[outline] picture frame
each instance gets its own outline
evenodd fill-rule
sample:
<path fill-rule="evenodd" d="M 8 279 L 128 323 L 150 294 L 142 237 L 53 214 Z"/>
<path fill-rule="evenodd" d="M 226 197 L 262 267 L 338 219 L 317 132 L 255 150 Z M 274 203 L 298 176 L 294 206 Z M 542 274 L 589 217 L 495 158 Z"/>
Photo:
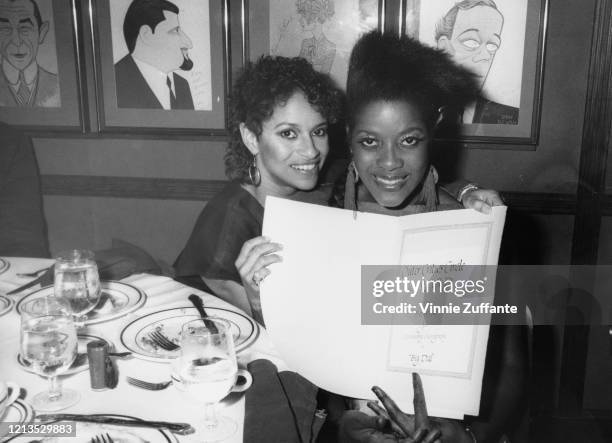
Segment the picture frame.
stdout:
<path fill-rule="evenodd" d="M 2 66 L 0 70 L 0 120 L 30 132 L 45 132 L 66 131 L 83 132 L 85 120 L 83 116 L 85 95 L 83 90 L 82 51 L 80 40 L 79 14 L 77 0 L 35 0 L 24 3 L 25 9 L 18 13 L 4 18 L 0 35 L 10 38 L 11 33 L 15 31 L 17 23 L 21 23 L 19 32 L 22 40 L 29 51 L 20 50 L 18 55 L 0 55 Z M 7 54 L 11 51 L 8 44 Z"/>
<path fill-rule="evenodd" d="M 454 5 L 464 3 L 456 0 L 406 0 L 402 32 L 427 44 L 445 51 L 459 64 L 474 72 L 482 86 L 482 96 L 459 116 L 459 135 L 441 136 L 442 140 L 502 145 L 522 145 L 515 149 L 534 149 L 539 141 L 545 44 L 548 9 L 548 0 L 495 0 L 496 9 L 482 5 L 467 9 L 455 9 L 454 19 L 451 10 Z M 485 28 L 484 24 L 488 19 L 489 26 Z"/>
<path fill-rule="evenodd" d="M 341 90 L 345 88 L 349 57 L 353 46 L 360 34 L 372 29 L 384 30 L 385 0 L 297 0 L 289 2 L 285 0 L 242 0 L 243 20 L 243 63 L 256 60 L 263 55 L 301 56 L 309 60 L 318 71 L 329 73 Z M 315 43 L 315 34 L 320 43 L 321 39 L 325 44 Z"/>
<path fill-rule="evenodd" d="M 143 25 L 140 18 L 161 13 L 134 9 L 126 20 L 133 0 L 89 0 L 94 60 L 94 71 L 99 131 L 105 133 L 126 133 L 176 135 L 200 135 L 221 136 L 226 134 L 227 114 L 227 100 L 230 84 L 230 65 L 227 0 L 171 0 L 179 12 L 163 11 L 162 21 L 153 26 Z M 133 48 L 129 50 L 124 26 L 130 28 Z M 165 81 L 159 81 L 160 74 Z"/>

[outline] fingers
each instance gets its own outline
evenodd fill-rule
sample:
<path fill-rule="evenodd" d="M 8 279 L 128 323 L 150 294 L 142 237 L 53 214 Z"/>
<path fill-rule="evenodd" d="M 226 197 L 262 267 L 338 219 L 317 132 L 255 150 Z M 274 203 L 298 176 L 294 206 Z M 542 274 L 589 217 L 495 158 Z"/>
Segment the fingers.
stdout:
<path fill-rule="evenodd" d="M 415 415 L 415 426 L 417 430 L 421 429 L 425 429 L 429 428 L 429 422 L 424 392 L 421 379 L 418 373 L 413 373 L 413 390 L 414 392 L 413 403 Z"/>
<path fill-rule="evenodd" d="M 390 419 L 385 409 L 381 407 L 378 403 L 371 401 L 367 403 L 368 407 L 380 417 L 385 419 L 390 425 L 392 430 L 399 435 L 403 437 L 409 437 L 394 421 Z"/>
<path fill-rule="evenodd" d="M 397 405 L 380 387 L 374 386 L 372 390 L 381 402 L 386 410 L 391 421 L 399 426 L 404 435 L 411 435 L 412 433 L 408 419 L 408 416 L 401 411 Z"/>
<path fill-rule="evenodd" d="M 257 254 L 261 255 L 261 250 L 266 248 L 267 246 L 276 245 L 278 248 L 275 250 L 281 250 L 283 246 L 276 243 L 272 243 L 267 237 L 261 236 L 249 240 L 244 243 L 238 256 L 236 259 L 235 264 L 236 268 L 240 268 L 244 266 L 249 258 L 254 254 L 257 255 Z"/>
<path fill-rule="evenodd" d="M 384 429 L 388 426 L 385 419 L 380 417 L 368 415 L 358 411 L 348 411 L 341 417 L 339 425 L 339 432 L 340 442 L 353 442 L 357 441 L 364 442 L 374 442 L 381 443 L 386 441 L 393 442 L 395 441 L 385 439 Z"/>
<path fill-rule="evenodd" d="M 422 441 L 422 443 L 435 443 L 436 441 L 440 441 L 441 433 L 442 432 L 438 429 L 434 429 L 426 433 L 426 434 Z"/>
<path fill-rule="evenodd" d="M 483 200 L 477 200 L 474 204 L 474 209 L 484 214 L 490 214 L 491 212 L 491 207 L 488 203 Z"/>
<path fill-rule="evenodd" d="M 270 270 L 266 268 L 271 264 L 282 261 L 282 257 L 273 253 L 282 249 L 282 245 L 270 242 L 266 237 L 257 237 L 244 243 L 240 253 L 235 263 L 237 269 L 245 286 L 249 286 L 256 290 L 261 280 L 270 274 Z"/>

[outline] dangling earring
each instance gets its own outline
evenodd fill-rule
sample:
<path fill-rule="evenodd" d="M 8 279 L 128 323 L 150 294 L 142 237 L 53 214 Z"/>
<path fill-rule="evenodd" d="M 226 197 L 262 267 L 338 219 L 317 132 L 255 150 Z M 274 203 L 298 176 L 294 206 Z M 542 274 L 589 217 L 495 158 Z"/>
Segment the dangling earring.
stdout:
<path fill-rule="evenodd" d="M 354 176 L 354 182 L 356 185 L 359 181 L 359 174 L 356 167 L 354 163 L 354 161 L 351 161 L 349 165 L 349 169 L 353 171 L 352 172 Z"/>
<path fill-rule="evenodd" d="M 256 159 L 258 154 L 253 155 L 253 160 L 251 164 L 248 169 L 248 172 L 251 183 L 254 186 L 258 186 L 261 182 L 261 175 L 256 163 Z"/>

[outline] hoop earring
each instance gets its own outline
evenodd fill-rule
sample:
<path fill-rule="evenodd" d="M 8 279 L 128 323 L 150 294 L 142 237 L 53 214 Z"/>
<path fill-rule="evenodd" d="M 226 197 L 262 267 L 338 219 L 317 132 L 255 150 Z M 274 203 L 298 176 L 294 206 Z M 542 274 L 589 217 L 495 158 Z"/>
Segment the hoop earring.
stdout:
<path fill-rule="evenodd" d="M 249 178 L 251 182 L 252 185 L 258 187 L 261 182 L 261 174 L 256 164 L 256 160 L 257 154 L 253 155 L 253 160 L 251 164 L 248 169 Z"/>
<path fill-rule="evenodd" d="M 349 169 L 353 171 L 352 172 L 354 176 L 354 182 L 356 185 L 359 181 L 359 174 L 356 167 L 354 163 L 354 161 L 351 161 L 349 165 Z"/>

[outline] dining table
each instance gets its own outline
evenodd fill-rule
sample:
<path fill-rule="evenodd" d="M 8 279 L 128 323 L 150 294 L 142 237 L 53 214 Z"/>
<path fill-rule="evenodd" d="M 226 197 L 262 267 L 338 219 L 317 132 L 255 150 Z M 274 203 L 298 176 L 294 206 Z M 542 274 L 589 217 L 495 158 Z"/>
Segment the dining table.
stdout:
<path fill-rule="evenodd" d="M 152 382 L 168 381 L 172 379 L 172 359 L 153 359 L 135 352 L 126 358 L 114 358 L 119 375 L 117 387 L 94 391 L 91 387 L 89 370 L 85 370 L 60 377 L 61 386 L 80 392 L 80 401 L 69 408 L 57 412 L 80 414 L 110 414 L 158 421 L 190 423 L 197 431 L 189 435 L 177 435 L 166 432 L 159 441 L 202 441 L 199 431 L 203 427 L 204 415 L 204 406 L 191 398 L 179 388 L 172 385 L 165 389 L 156 391 L 142 389 L 127 383 L 126 378 L 131 377 Z M 255 322 L 242 311 L 213 295 L 182 284 L 167 276 L 147 274 L 135 274 L 118 281 L 136 289 L 146 295 L 146 301 L 135 309 L 110 320 L 88 325 L 78 332 L 97 337 L 101 337 L 111 344 L 113 352 L 124 352 L 134 350 L 126 347 L 125 331 L 128 326 L 141 318 L 166 310 L 181 308 L 189 309 L 194 308 L 188 299 L 191 294 L 199 295 L 205 307 L 215 312 L 228 312 L 248 318 L 255 326 L 247 345 L 237 351 L 238 366 L 244 368 L 255 359 L 266 359 L 275 364 L 279 370 L 287 369 L 263 327 Z M 41 291 L 39 284 L 13 295 L 5 295 L 36 277 L 24 275 L 53 265 L 53 260 L 17 257 L 1 257 L 0 262 L 0 294 L 12 304 L 0 318 L 0 381 L 13 381 L 22 388 L 22 402 L 26 405 L 35 394 L 48 389 L 48 380 L 32 372 L 25 370 L 18 360 L 20 344 L 20 315 L 17 310 L 20 300 Z M 229 417 L 236 423 L 236 432 L 224 442 L 242 442 L 245 413 L 245 394 L 231 394 L 218 404 L 218 414 Z M 75 437 L 62 437 L 61 441 L 91 441 L 88 432 L 92 425 L 78 422 Z M 40 437 L 25 435 L 0 435 L 0 441 L 41 441 Z M 36 423 L 38 410 L 26 418 Z"/>

